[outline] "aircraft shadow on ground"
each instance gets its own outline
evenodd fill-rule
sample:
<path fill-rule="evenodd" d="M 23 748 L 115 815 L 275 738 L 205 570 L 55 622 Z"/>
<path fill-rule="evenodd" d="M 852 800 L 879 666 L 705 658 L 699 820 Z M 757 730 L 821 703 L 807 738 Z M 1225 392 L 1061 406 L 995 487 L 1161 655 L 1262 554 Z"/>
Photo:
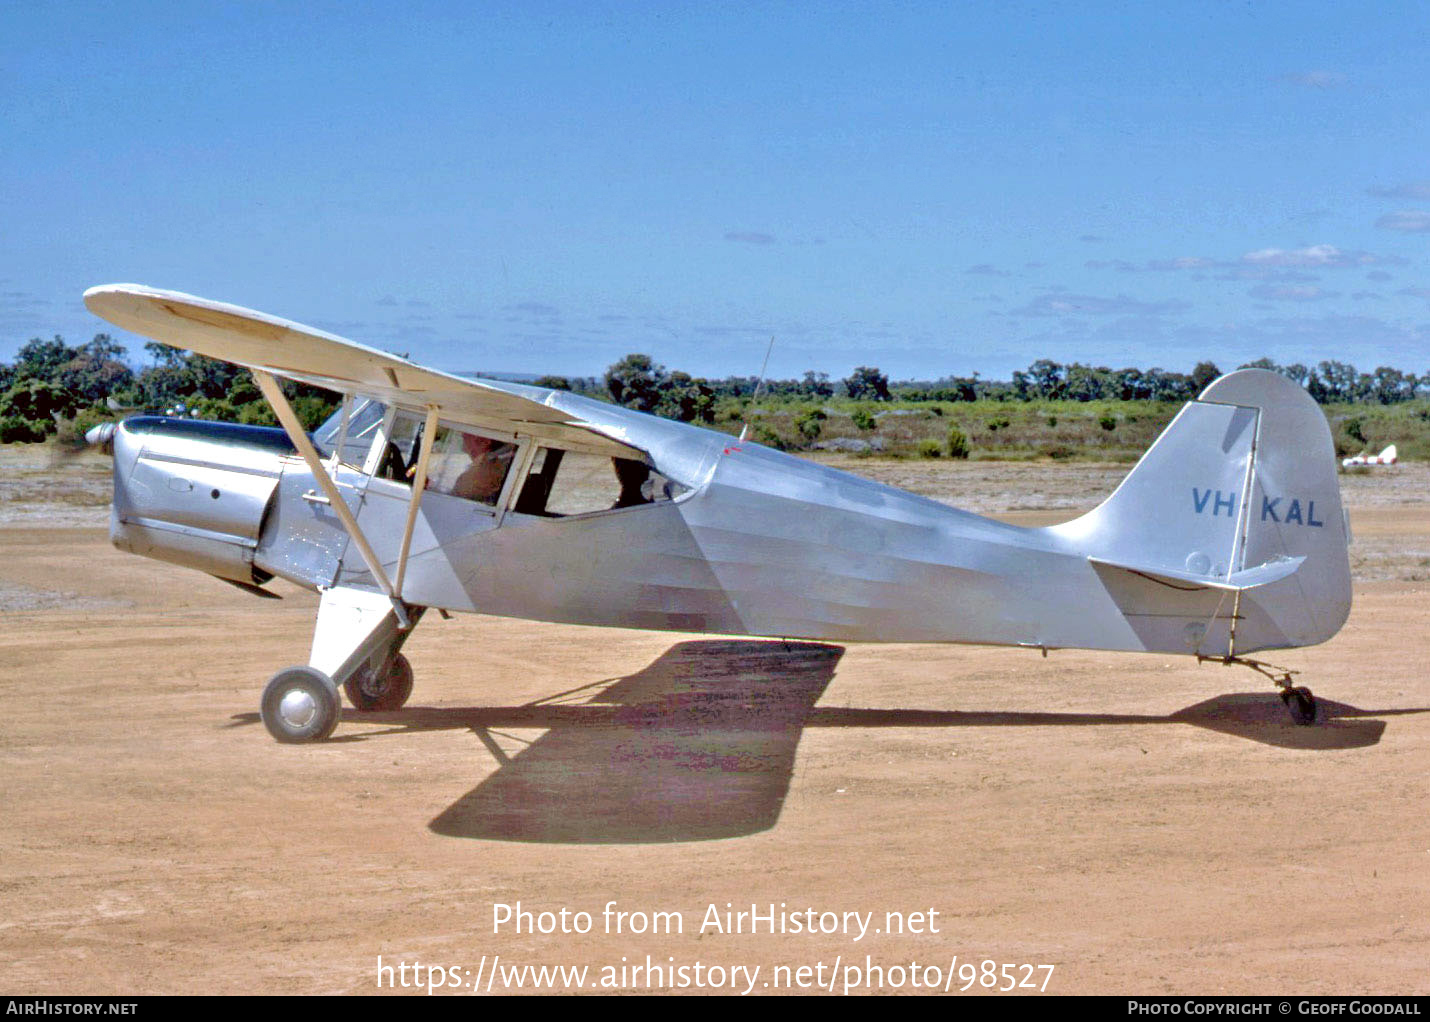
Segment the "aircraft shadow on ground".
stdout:
<path fill-rule="evenodd" d="M 838 645 L 752 640 L 706 640 L 677 643 L 644 669 L 627 677 L 597 682 L 518 707 L 409 708 L 387 713 L 344 712 L 344 722 L 388 725 L 385 729 L 341 736 L 331 741 L 363 741 L 406 732 L 471 729 L 500 767 L 431 822 L 431 829 L 446 836 L 546 843 L 644 843 L 704 840 L 748 835 L 773 827 L 783 806 L 801 733 L 811 727 L 876 728 L 1047 727 L 1175 724 L 1195 726 L 1288 749 L 1329 750 L 1368 747 L 1381 740 L 1389 716 L 1430 712 L 1430 708 L 1367 710 L 1319 698 L 1315 726 L 1296 726 L 1275 692 L 1222 694 L 1166 715 L 816 707 L 845 650 Z M 545 731 L 513 755 L 504 749 L 524 740 L 505 731 Z M 257 714 L 241 714 L 235 724 L 257 723 Z"/>
<path fill-rule="evenodd" d="M 579 705 L 543 703 L 507 709 L 464 711 L 416 711 L 417 721 L 395 713 L 405 727 L 444 726 L 447 713 L 462 715 L 501 764 L 499 769 L 431 822 L 431 829 L 443 835 L 534 842 L 583 843 L 639 843 L 714 839 L 753 833 L 773 827 L 783 806 L 800 738 L 845 649 L 823 644 L 715 640 L 678 643 L 638 673 L 616 680 Z M 547 728 L 546 733 L 509 759 L 489 734 L 496 728 Z"/>

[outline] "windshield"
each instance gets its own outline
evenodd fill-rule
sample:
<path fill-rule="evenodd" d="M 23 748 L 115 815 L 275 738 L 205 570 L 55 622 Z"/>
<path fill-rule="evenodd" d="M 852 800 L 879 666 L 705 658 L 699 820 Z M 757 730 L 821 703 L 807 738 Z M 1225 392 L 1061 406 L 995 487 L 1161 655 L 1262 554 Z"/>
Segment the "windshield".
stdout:
<path fill-rule="evenodd" d="M 384 405 L 370 398 L 359 398 L 353 403 L 349 412 L 346 436 L 340 458 L 343 463 L 356 466 L 362 466 L 371 446 L 373 438 L 383 419 L 386 409 Z M 341 407 L 311 434 L 314 443 L 324 458 L 331 457 L 341 432 L 343 411 Z"/>

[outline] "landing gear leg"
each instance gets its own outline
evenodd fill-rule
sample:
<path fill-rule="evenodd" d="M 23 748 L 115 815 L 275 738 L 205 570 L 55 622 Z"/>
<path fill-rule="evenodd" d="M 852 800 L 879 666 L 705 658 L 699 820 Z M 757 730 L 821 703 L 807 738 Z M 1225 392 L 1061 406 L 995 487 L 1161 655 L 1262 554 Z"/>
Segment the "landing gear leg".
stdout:
<path fill-rule="evenodd" d="M 425 608 L 404 606 L 400 610 L 383 594 L 346 587 L 335 587 L 322 591 L 309 664 L 281 670 L 267 685 L 262 702 L 262 718 L 269 732 L 280 742 L 297 743 L 322 741 L 331 736 L 341 714 L 340 686 L 359 711 L 390 710 L 402 707 L 412 690 L 413 676 L 410 664 L 399 650 Z"/>
<path fill-rule="evenodd" d="M 1317 713 L 1315 697 L 1309 688 L 1294 686 L 1293 677 L 1297 671 L 1277 667 L 1264 662 L 1238 656 L 1211 657 L 1198 655 L 1198 662 L 1209 661 L 1225 665 L 1238 664 L 1248 667 L 1273 681 L 1278 688 L 1280 697 L 1287 708 L 1294 723 L 1304 727 L 1315 723 Z"/>

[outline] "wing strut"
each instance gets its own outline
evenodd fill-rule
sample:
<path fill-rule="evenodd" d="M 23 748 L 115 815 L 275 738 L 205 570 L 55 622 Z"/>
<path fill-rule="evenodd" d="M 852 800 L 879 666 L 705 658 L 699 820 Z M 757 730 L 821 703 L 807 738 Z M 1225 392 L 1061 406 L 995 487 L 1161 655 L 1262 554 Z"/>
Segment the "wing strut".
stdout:
<path fill-rule="evenodd" d="M 324 466 L 316 450 L 274 377 L 265 370 L 251 369 L 252 374 L 259 388 L 274 411 L 280 423 L 329 499 L 330 505 L 357 546 L 369 570 L 393 605 L 396 614 L 404 629 L 410 626 L 406 611 L 383 567 L 342 496 L 336 484 Z"/>
<path fill-rule="evenodd" d="M 404 577 L 419 507 L 426 487 L 428 467 L 438 423 L 438 406 L 428 405 L 414 478 L 412 482 L 412 493 L 401 543 L 396 575 L 395 588 L 398 595 L 402 592 Z"/>

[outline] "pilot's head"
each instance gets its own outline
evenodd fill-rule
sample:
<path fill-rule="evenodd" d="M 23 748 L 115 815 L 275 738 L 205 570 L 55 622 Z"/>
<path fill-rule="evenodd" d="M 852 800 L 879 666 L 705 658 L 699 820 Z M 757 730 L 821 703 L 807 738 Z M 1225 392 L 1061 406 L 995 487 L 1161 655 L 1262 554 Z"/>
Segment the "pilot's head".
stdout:
<path fill-rule="evenodd" d="M 468 433 L 462 433 L 463 446 L 467 455 L 474 460 L 481 459 L 491 452 L 495 446 L 496 442 L 488 438 Z"/>

